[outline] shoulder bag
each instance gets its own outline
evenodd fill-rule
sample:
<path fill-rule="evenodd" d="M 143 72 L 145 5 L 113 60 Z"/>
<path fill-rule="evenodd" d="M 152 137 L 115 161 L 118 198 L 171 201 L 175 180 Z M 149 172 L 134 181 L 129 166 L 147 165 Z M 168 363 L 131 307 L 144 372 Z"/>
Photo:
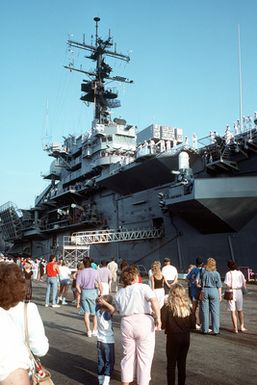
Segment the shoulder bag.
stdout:
<path fill-rule="evenodd" d="M 233 287 L 232 272 L 230 272 L 231 274 L 231 289 L 227 288 L 228 289 L 225 289 L 224 295 L 224 299 L 227 300 L 233 300 L 233 289 L 232 289 Z"/>
<path fill-rule="evenodd" d="M 24 318 L 25 340 L 25 345 L 27 346 L 33 367 L 31 375 L 31 385 L 54 385 L 53 381 L 52 381 L 50 372 L 44 367 L 40 361 L 40 359 L 34 355 L 30 348 L 29 342 L 28 331 L 28 324 L 27 307 L 27 303 L 24 303 Z"/>
<path fill-rule="evenodd" d="M 203 273 L 203 268 L 200 268 L 200 270 L 196 279 L 197 283 L 198 292 L 197 295 L 196 299 L 199 301 L 202 301 L 204 298 L 204 294 L 202 282 L 203 275 L 204 271 Z"/>
<path fill-rule="evenodd" d="M 201 289 L 200 287 L 199 292 L 197 296 L 198 301 L 202 301 L 204 298 L 204 292 L 202 288 Z"/>

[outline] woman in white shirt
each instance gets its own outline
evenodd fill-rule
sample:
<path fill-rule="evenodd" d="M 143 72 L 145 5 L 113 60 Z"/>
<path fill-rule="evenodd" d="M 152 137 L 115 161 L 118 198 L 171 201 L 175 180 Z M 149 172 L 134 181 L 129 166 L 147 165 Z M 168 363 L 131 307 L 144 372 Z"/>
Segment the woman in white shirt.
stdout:
<path fill-rule="evenodd" d="M 8 312 L 0 307 L 0 342 L 1 340 L 0 349 L 0 384 L 5 385 L 17 384 L 22 385 L 29 385 L 29 379 L 27 370 L 30 366 L 30 362 L 29 353 L 16 327 L 13 323 L 8 314 Z"/>
<path fill-rule="evenodd" d="M 24 309 L 25 307 L 23 301 L 26 294 L 25 279 L 21 270 L 15 263 L 0 263 L 0 307 L 6 310 L 18 330 L 19 334 L 25 343 Z M 29 344 L 32 352 L 37 356 L 41 357 L 45 355 L 49 348 L 48 340 L 45 334 L 43 323 L 36 304 L 29 302 L 27 305 L 28 333 Z"/>
<path fill-rule="evenodd" d="M 58 304 L 61 300 L 62 301 L 62 305 L 67 305 L 66 298 L 69 287 L 71 283 L 71 270 L 66 264 L 64 260 L 61 260 L 59 266 L 59 271 L 60 289 L 59 296 L 57 302 Z"/>
<path fill-rule="evenodd" d="M 148 385 L 151 378 L 151 368 L 155 345 L 155 329 L 160 330 L 161 326 L 159 305 L 155 294 L 147 284 L 138 283 L 138 278 L 139 272 L 135 266 L 129 266 L 121 271 L 121 281 L 124 287 L 119 290 L 115 297 L 115 306 L 121 317 L 121 340 L 123 351 L 123 357 L 121 361 L 121 375 L 122 385 L 127 385 L 134 380 L 134 375 L 136 375 L 137 385 Z M 152 312 L 155 314 L 153 319 Z"/>
<path fill-rule="evenodd" d="M 240 326 L 240 332 L 244 332 L 247 330 L 244 323 L 243 302 L 243 297 L 242 290 L 246 288 L 246 281 L 244 276 L 242 272 L 238 269 L 236 264 L 233 260 L 229 260 L 227 264 L 229 271 L 226 273 L 224 282 L 226 287 L 233 290 L 233 298 L 234 299 L 227 301 L 227 309 L 231 312 L 231 316 L 233 327 L 234 333 L 238 333 L 237 319 L 237 315 L 238 315 Z"/>

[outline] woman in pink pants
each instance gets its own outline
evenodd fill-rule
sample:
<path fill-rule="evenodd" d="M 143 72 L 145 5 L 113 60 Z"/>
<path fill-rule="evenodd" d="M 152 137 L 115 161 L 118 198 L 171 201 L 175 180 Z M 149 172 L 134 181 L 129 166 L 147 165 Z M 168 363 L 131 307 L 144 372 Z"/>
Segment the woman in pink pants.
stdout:
<path fill-rule="evenodd" d="M 161 330 L 160 311 L 158 301 L 154 293 L 147 284 L 138 283 L 138 277 L 139 273 L 136 267 L 130 265 L 121 272 L 121 281 L 124 287 L 119 290 L 115 298 L 115 306 L 121 317 L 121 339 L 123 350 L 123 357 L 121 361 L 121 375 L 122 385 L 129 385 L 130 382 L 133 382 L 135 375 L 137 380 L 137 385 L 148 385 L 151 378 L 151 368 L 155 345 L 155 329 Z M 154 313 L 154 319 L 152 315 L 152 310 Z"/>

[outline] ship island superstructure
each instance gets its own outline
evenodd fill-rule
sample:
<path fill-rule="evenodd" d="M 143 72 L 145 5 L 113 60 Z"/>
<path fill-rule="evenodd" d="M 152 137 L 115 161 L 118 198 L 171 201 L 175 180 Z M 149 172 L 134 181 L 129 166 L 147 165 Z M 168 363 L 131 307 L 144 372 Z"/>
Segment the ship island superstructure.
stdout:
<path fill-rule="evenodd" d="M 64 256 L 72 265 L 89 253 L 95 259 L 122 258 L 149 266 L 152 260 L 170 256 L 179 269 L 183 270 L 199 255 L 204 257 L 213 256 L 224 266 L 227 258 L 237 259 L 241 265 L 246 263 L 245 249 L 247 249 L 247 260 L 253 258 L 253 247 L 256 243 L 255 231 L 257 208 L 257 145 L 256 116 L 244 118 L 243 125 L 237 120 L 232 131 L 228 125 L 223 136 L 211 131 L 205 138 L 199 139 L 194 135 L 191 146 L 181 128 L 152 124 L 139 132 L 134 125 L 129 124 L 122 117 L 112 118 L 111 110 L 120 107 L 117 89 L 108 86 L 114 82 L 134 83 L 127 78 L 112 75 L 112 69 L 107 62 L 108 57 L 129 62 L 130 58 L 112 49 L 113 41 L 110 36 L 104 40 L 98 36 L 98 26 L 100 19 L 95 17 L 95 44 L 68 40 L 68 45 L 74 49 L 80 49 L 89 53 L 88 59 L 95 63 L 95 70 L 88 71 L 70 64 L 66 66 L 67 70 L 80 72 L 88 78 L 81 83 L 81 100 L 86 103 L 93 103 L 95 107 L 92 125 L 85 133 L 77 137 L 72 135 L 65 138 L 62 144 L 48 144 L 44 148 L 53 159 L 49 172 L 43 176 L 50 183 L 37 198 L 33 209 L 18 211 L 11 202 L 0 207 L 1 228 L 5 240 L 13 245 L 9 252 L 26 253 L 35 257 L 47 257 L 53 253 Z"/>

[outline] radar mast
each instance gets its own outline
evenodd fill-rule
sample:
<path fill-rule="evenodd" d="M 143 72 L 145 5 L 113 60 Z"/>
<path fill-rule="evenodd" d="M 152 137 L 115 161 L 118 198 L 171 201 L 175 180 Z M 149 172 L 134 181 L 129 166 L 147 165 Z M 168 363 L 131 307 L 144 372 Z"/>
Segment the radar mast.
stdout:
<path fill-rule="evenodd" d="M 113 45 L 113 41 L 110 35 L 106 40 L 101 39 L 98 34 L 98 24 L 100 20 L 99 16 L 94 18 L 95 24 L 95 45 L 86 43 L 84 38 L 82 43 L 72 40 L 68 40 L 67 44 L 71 47 L 89 51 L 90 55 L 85 57 L 96 62 L 95 71 L 87 71 L 80 68 L 76 68 L 72 63 L 64 67 L 72 71 L 77 71 L 86 74 L 90 80 L 83 80 L 81 87 L 83 94 L 80 99 L 86 102 L 95 104 L 95 114 L 94 118 L 97 123 L 106 124 L 110 121 L 109 116 L 110 114 L 108 110 L 120 106 L 120 101 L 117 99 L 118 93 L 110 88 L 105 87 L 106 80 L 111 81 L 116 81 L 126 83 L 133 83 L 133 81 L 121 76 L 111 76 L 112 67 L 105 62 L 105 56 L 110 57 L 128 62 L 130 61 L 130 57 L 116 52 L 116 49 L 110 50 Z"/>

